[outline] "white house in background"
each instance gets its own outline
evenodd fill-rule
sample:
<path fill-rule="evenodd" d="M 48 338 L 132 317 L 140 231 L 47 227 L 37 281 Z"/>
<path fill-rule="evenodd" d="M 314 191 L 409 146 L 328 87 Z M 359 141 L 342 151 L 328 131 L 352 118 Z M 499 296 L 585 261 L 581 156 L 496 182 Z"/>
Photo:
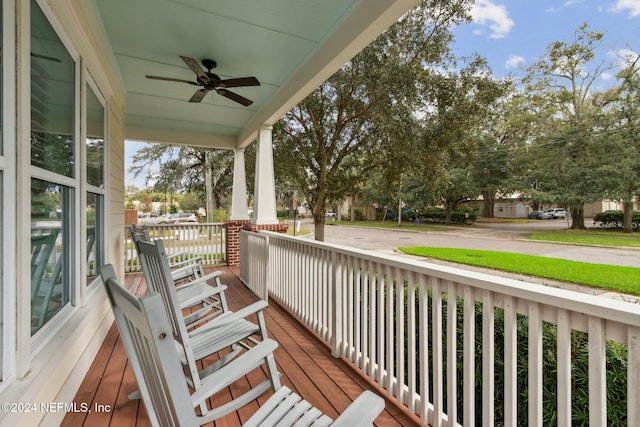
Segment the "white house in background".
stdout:
<path fill-rule="evenodd" d="M 113 263 L 122 277 L 124 245 L 124 139 L 194 145 L 235 150 L 232 222 L 248 223 L 243 149 L 257 142 L 256 180 L 252 222 L 257 228 L 277 224 L 273 172 L 271 125 L 415 4 L 417 0 L 383 0 L 269 1 L 195 0 L 187 2 L 142 0 L 0 0 L 1 44 L 0 239 L 0 401 L 17 403 L 70 402 L 113 321 L 99 278 L 86 266 Z M 212 90 L 199 102 L 189 102 L 197 88 L 174 80 L 196 81 L 194 71 L 205 58 L 218 62 L 214 71 L 222 80 L 254 76 L 261 85 L 231 89 L 234 94 Z M 65 412 L 21 411 L 0 413 L 1 426 L 57 425 Z M 148 75 L 175 79 L 171 81 L 148 79 Z M 196 60 L 191 68 L 180 55 Z"/>

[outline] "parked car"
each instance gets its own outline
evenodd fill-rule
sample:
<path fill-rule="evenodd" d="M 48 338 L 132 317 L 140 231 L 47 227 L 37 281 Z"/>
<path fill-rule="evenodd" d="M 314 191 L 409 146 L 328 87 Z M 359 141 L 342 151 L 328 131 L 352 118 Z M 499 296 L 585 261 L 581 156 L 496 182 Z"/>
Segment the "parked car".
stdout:
<path fill-rule="evenodd" d="M 566 218 L 567 216 L 567 211 L 561 208 L 552 208 L 554 209 L 550 209 L 543 214 L 542 215 L 542 219 L 551 219 Z"/>
<path fill-rule="evenodd" d="M 567 212 L 562 208 L 552 208 L 546 212 L 550 215 L 549 219 L 551 219 L 566 218 Z"/>
<path fill-rule="evenodd" d="M 544 211 L 541 215 L 541 219 L 554 219 L 553 215 L 552 210 L 547 210 L 549 211 Z"/>
<path fill-rule="evenodd" d="M 192 222 L 198 222 L 198 216 L 193 213 L 175 213 L 168 215 L 163 219 L 158 222 L 163 223 L 171 223 Z"/>
<path fill-rule="evenodd" d="M 528 219 L 543 219 L 543 214 L 544 216 L 545 211 L 541 210 L 534 210 L 528 214 Z"/>

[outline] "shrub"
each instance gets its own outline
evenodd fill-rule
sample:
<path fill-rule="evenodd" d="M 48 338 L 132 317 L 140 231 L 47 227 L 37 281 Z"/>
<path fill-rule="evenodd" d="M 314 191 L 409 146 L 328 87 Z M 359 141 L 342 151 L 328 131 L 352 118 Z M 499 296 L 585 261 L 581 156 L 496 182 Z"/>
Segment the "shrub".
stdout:
<path fill-rule="evenodd" d="M 609 426 L 623 427 L 627 425 L 626 403 L 627 377 L 627 346 L 617 342 L 606 340 L 606 355 L 607 417 Z M 571 345 L 572 417 L 574 426 L 589 426 L 588 378 L 589 350 L 588 334 L 574 330 L 571 334 Z M 543 355 L 542 366 L 543 374 L 543 425 L 554 425 L 557 421 L 557 348 L 558 330 L 555 324 L 543 322 L 542 327 Z M 516 319 L 517 335 L 517 350 L 518 425 L 513 427 L 527 427 L 528 395 L 528 317 L 519 314 Z M 504 371 L 505 333 L 504 309 L 494 308 L 495 377 L 493 378 L 495 394 L 494 406 L 496 425 L 505 425 L 504 390 L 505 375 Z M 475 355 L 477 368 L 475 386 L 476 425 L 482 425 L 483 418 L 482 409 L 482 354 L 483 348 L 482 303 L 475 302 Z M 457 297 L 455 301 L 457 318 L 456 346 L 461 362 L 464 346 L 463 323 L 464 319 L 463 298 Z M 446 355 L 447 317 L 447 294 L 442 294 L 442 322 L 443 351 Z M 461 396 L 464 389 L 462 363 L 457 363 L 454 368 L 457 372 L 457 389 Z M 432 342 L 433 338 L 432 322 L 428 323 L 428 342 Z M 433 313 L 433 295 L 429 293 L 428 312 Z M 464 413 L 463 400 L 458 401 L 458 416 Z M 434 362 L 432 348 L 429 347 L 428 360 L 432 367 Z M 433 393 L 433 383 L 429 383 L 429 394 Z M 448 368 L 445 360 L 443 360 L 445 375 Z M 444 395 L 446 400 L 446 384 L 444 384 Z M 416 340 L 420 339 L 416 330 Z"/>
<path fill-rule="evenodd" d="M 228 218 L 228 212 L 223 208 L 218 208 L 213 211 L 213 222 L 222 222 L 226 219 Z"/>
<path fill-rule="evenodd" d="M 612 210 L 610 211 L 601 212 L 593 216 L 594 221 L 601 223 L 601 226 L 605 228 L 622 228 L 624 223 L 624 215 L 623 211 Z M 634 229 L 640 229 L 640 211 L 633 211 L 632 214 L 632 225 Z"/>
<path fill-rule="evenodd" d="M 477 215 L 475 211 L 471 210 L 460 210 L 451 213 L 451 222 L 458 224 L 464 224 L 472 222 L 477 219 Z M 419 215 L 423 221 L 434 222 L 440 222 L 444 223 L 446 215 L 445 209 L 440 208 L 431 208 L 426 212 Z"/>

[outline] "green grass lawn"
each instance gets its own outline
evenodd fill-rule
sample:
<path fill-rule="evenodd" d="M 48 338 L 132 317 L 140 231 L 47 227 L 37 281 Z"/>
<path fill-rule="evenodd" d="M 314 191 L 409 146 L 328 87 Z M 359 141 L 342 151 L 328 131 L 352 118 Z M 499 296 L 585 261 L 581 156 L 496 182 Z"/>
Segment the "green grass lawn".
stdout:
<path fill-rule="evenodd" d="M 296 232 L 293 232 L 296 230 L 292 226 L 287 229 L 287 235 L 294 236 L 301 236 L 311 234 L 312 232 L 311 230 L 304 228 L 300 228 L 300 230 Z"/>
<path fill-rule="evenodd" d="M 583 285 L 635 295 L 640 295 L 640 269 L 631 267 L 615 266 L 572 261 L 543 257 L 502 252 L 447 248 L 411 247 L 401 247 L 397 249 L 408 254 L 417 255 L 441 260 L 487 268 Z"/>
<path fill-rule="evenodd" d="M 640 247 L 640 233 L 627 233 L 605 230 L 558 230 L 556 231 L 539 232 L 533 233 L 529 237 L 530 240 L 537 240 L 587 245 L 611 246 L 616 247 Z"/>

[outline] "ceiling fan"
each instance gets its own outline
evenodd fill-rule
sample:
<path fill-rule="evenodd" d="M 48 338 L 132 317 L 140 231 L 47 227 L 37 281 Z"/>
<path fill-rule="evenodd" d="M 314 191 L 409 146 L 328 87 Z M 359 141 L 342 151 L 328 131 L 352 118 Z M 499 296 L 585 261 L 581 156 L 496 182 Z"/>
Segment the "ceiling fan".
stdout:
<path fill-rule="evenodd" d="M 188 102 L 195 103 L 199 103 L 212 90 L 220 95 L 239 103 L 244 106 L 252 105 L 253 101 L 246 98 L 231 91 L 227 88 L 254 86 L 259 86 L 260 82 L 254 77 L 247 77 L 227 79 L 222 79 L 217 75 L 210 71 L 218 66 L 216 62 L 210 59 L 202 59 L 202 65 L 208 70 L 205 72 L 195 59 L 183 56 L 179 56 L 196 75 L 196 81 L 146 75 L 145 77 L 149 79 L 178 82 L 189 84 L 202 87 L 194 93 Z"/>

